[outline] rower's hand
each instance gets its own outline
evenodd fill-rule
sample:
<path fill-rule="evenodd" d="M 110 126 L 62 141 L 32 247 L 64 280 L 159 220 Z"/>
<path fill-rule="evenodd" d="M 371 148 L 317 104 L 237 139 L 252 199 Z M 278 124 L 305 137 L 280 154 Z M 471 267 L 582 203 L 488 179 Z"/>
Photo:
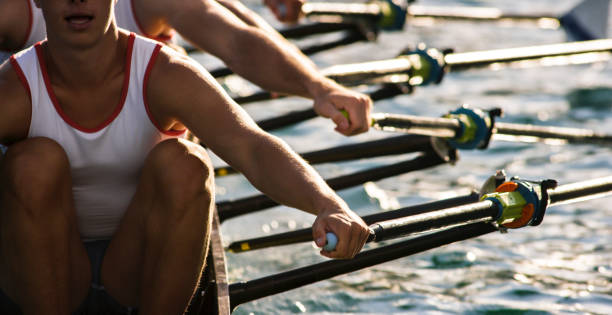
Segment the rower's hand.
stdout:
<path fill-rule="evenodd" d="M 333 210 L 320 211 L 313 225 L 313 238 L 318 247 L 323 247 L 326 242 L 326 232 L 332 232 L 337 236 L 338 242 L 335 250 L 329 252 L 321 249 L 321 255 L 331 258 L 347 259 L 352 258 L 358 253 L 364 245 L 369 235 L 369 229 L 363 220 L 352 211 L 347 209 L 331 209 Z"/>
<path fill-rule="evenodd" d="M 340 133 L 347 136 L 354 135 L 368 131 L 370 126 L 372 103 L 371 99 L 366 95 L 349 90 L 334 83 L 331 88 L 327 88 L 321 93 L 317 94 L 314 98 L 314 108 L 318 115 L 324 117 L 332 119 L 336 126 L 335 130 Z M 346 116 L 348 113 L 348 119 Z"/>
<path fill-rule="evenodd" d="M 301 16 L 301 9 L 306 0 L 264 0 L 265 5 L 269 7 L 279 21 L 287 23 L 296 23 Z"/>

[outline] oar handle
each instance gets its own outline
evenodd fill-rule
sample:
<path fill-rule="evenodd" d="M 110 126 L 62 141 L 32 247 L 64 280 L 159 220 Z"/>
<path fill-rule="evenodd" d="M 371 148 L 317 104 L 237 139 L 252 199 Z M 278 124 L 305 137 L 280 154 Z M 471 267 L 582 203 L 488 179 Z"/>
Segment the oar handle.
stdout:
<path fill-rule="evenodd" d="M 332 232 L 327 232 L 326 235 L 326 243 L 324 247 L 323 245 L 323 250 L 326 251 L 330 252 L 335 250 L 338 242 L 338 237 Z M 375 241 L 376 237 L 376 235 L 375 231 L 371 228 L 368 229 L 370 233 L 366 242 L 370 242 Z"/>
<path fill-rule="evenodd" d="M 332 232 L 327 232 L 326 235 L 326 242 L 324 247 L 323 245 L 323 250 L 326 251 L 330 251 L 328 252 L 334 251 L 337 245 L 338 239 L 338 237 Z"/>

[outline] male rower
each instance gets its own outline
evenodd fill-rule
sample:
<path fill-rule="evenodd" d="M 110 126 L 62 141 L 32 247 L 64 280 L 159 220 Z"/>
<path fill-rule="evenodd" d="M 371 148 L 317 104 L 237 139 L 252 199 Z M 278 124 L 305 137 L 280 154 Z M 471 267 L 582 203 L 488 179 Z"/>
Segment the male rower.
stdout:
<path fill-rule="evenodd" d="M 9 147 L 0 160 L 0 287 L 5 295 L 0 299 L 11 300 L 21 307 L 24 314 L 68 314 L 74 311 L 87 313 L 89 306 L 104 314 L 127 311 L 125 307 L 138 307 L 140 314 L 182 314 L 197 285 L 206 257 L 211 214 L 214 207 L 214 186 L 212 166 L 204 148 L 179 138 L 187 128 L 213 151 L 241 172 L 259 189 L 281 203 L 316 214 L 312 234 L 318 246 L 324 245 L 326 232 L 334 232 L 340 239 L 335 251 L 321 253 L 331 258 L 351 258 L 361 249 L 368 235 L 367 225 L 325 183 L 318 174 L 281 141 L 259 129 L 249 116 L 226 95 L 211 76 L 196 62 L 159 43 L 118 29 L 113 18 L 114 0 L 36 0 L 45 17 L 48 40 L 17 54 L 0 67 L 0 143 Z"/>
<path fill-rule="evenodd" d="M 320 74 L 312 62 L 257 15 L 235 0 L 118 0 L 115 9 L 118 26 L 150 38 L 168 42 L 175 31 L 199 48 L 220 58 L 235 72 L 267 90 L 310 98 L 314 101 L 313 107 L 319 115 L 333 120 L 336 125 L 336 131 L 345 135 L 352 135 L 367 131 L 369 127 L 371 105 L 371 101 L 367 96 L 344 88 Z M 41 12 L 35 6 L 32 0 L 0 0 L 0 51 L 16 52 L 45 38 L 45 30 Z M 292 7 L 291 2 L 300 3 L 300 0 L 282 0 L 287 2 L 286 7 Z M 342 114 L 342 110 L 348 112 L 348 119 Z"/>

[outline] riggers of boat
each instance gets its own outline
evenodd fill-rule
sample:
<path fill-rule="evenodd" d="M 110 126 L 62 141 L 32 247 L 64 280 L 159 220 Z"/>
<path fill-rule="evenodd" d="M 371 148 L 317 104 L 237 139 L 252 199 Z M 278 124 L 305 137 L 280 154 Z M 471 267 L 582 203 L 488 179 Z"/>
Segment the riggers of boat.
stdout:
<path fill-rule="evenodd" d="M 554 180 L 533 181 L 516 178 L 507 179 L 503 171 L 499 171 L 485 182 L 480 192 L 376 214 L 364 217 L 364 221 L 370 225 L 371 235 L 367 242 L 378 242 L 403 237 L 407 239 L 364 251 L 351 260 L 332 260 L 244 282 L 229 283 L 227 277 L 227 267 L 225 263 L 225 251 L 221 237 L 219 215 L 215 213 L 212 225 L 211 239 L 206 267 L 197 293 L 192 302 L 188 314 L 229 314 L 237 305 L 344 274 L 448 244 L 480 236 L 492 232 L 538 225 L 543 221 L 548 206 L 612 195 L 612 176 L 561 185 Z M 228 250 L 236 253 L 313 240 L 309 228 L 250 240 L 237 241 L 229 245 Z"/>
<path fill-rule="evenodd" d="M 278 204 L 263 194 L 217 203 L 206 270 L 200 288 L 190 308 L 189 314 L 227 314 L 240 304 L 448 244 L 493 232 L 538 225 L 543 221 L 548 206 L 612 195 L 612 176 L 561 185 L 550 179 L 536 181 L 507 177 L 501 170 L 486 181 L 480 191 L 466 195 L 363 216 L 371 230 L 370 243 L 403 237 L 400 241 L 364 251 L 351 260 L 332 260 L 252 280 L 229 284 L 227 277 L 224 252 L 239 253 L 277 246 L 313 241 L 310 228 L 233 242 L 224 248 L 219 229 L 220 223 L 237 216 L 262 210 Z M 345 85 L 375 85 L 381 87 L 370 94 L 374 101 L 412 92 L 415 86 L 441 83 L 446 72 L 501 65 L 526 67 L 588 63 L 610 60 L 612 41 L 603 38 L 607 32 L 609 0 L 585 0 L 560 17 L 543 13 L 519 15 L 490 8 L 468 9 L 430 8 L 399 1 L 386 1 L 367 4 L 349 4 L 309 3 L 303 11 L 314 23 L 298 25 L 281 31 L 287 37 L 296 38 L 331 32 L 346 32 L 346 36 L 338 41 L 305 48 L 306 52 L 313 53 L 362 40 L 374 40 L 378 31 L 400 30 L 406 21 L 406 16 L 480 21 L 511 20 L 533 20 L 539 25 L 552 25 L 541 22 L 555 20 L 575 42 L 463 53 L 429 48 L 422 45 L 401 52 L 397 58 L 354 64 L 333 66 L 323 70 L 327 76 Z M 591 130 L 506 123 L 499 121 L 502 113 L 499 109 L 477 109 L 462 105 L 455 110 L 437 117 L 425 117 L 380 113 L 373 116 L 372 126 L 377 129 L 408 134 L 366 142 L 301 153 L 302 157 L 312 164 L 334 162 L 406 153 L 420 153 L 416 158 L 326 180 L 336 191 L 367 182 L 457 161 L 457 150 L 486 149 L 491 141 L 541 142 L 555 144 L 587 144 L 612 147 L 612 136 Z M 314 111 L 308 109 L 257 122 L 264 130 L 273 130 L 315 117 Z M 235 97 L 236 102 L 244 104 L 273 98 L 270 93 L 261 92 L 251 95 Z M 236 173 L 231 167 L 217 167 L 215 176 L 224 176 Z M 210 71 L 219 78 L 232 73 L 227 68 Z"/>

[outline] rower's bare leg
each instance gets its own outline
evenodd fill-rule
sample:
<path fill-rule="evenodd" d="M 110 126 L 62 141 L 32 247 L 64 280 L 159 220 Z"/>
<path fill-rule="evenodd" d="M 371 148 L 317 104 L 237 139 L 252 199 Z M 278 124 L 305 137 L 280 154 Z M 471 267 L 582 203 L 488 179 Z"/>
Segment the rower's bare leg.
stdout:
<path fill-rule="evenodd" d="M 145 163 L 137 192 L 107 250 L 102 267 L 102 283 L 110 294 L 124 305 L 138 305 L 140 314 L 182 314 L 196 289 L 203 267 L 208 244 L 209 233 L 214 202 L 214 187 L 211 163 L 204 149 L 200 146 L 185 140 L 171 139 L 158 144 L 150 153 Z"/>
<path fill-rule="evenodd" d="M 79 306 L 87 295 L 90 284 L 90 264 L 78 232 L 75 210 L 73 206 L 70 171 L 67 157 L 61 146 L 48 138 L 32 138 L 10 146 L 0 165 L 0 284 L 4 292 L 21 306 L 24 314 L 68 314 Z"/>

